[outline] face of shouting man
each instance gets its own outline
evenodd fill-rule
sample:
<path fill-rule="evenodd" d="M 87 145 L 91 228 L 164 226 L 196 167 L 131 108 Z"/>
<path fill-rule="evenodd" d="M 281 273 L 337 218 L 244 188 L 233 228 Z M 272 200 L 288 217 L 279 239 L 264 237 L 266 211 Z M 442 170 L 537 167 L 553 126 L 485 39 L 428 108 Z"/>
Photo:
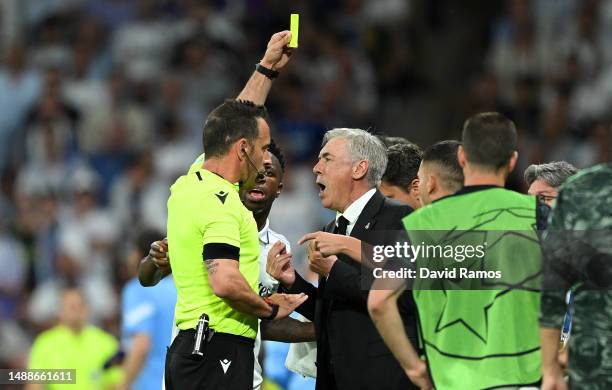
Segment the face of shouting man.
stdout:
<path fill-rule="evenodd" d="M 356 182 L 361 182 L 366 181 L 365 177 L 368 169 L 368 162 L 365 160 L 353 161 L 348 151 L 346 138 L 340 137 L 336 137 L 331 139 L 324 145 L 319 154 L 319 159 L 313 170 L 316 177 L 316 183 L 319 188 L 319 195 L 323 207 L 337 211 L 342 212 L 356 199 L 352 199 Z"/>

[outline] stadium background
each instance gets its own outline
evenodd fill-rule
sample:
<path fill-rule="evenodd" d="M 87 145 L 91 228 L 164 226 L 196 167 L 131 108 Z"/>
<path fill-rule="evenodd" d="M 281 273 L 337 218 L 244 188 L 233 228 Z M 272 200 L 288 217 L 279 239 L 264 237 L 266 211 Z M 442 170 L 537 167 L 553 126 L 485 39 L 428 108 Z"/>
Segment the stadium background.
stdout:
<path fill-rule="evenodd" d="M 331 216 L 319 204 L 311 171 L 324 130 L 334 127 L 360 127 L 382 134 L 406 137 L 424 147 L 440 139 L 459 138 L 462 121 L 473 112 L 499 110 L 518 123 L 520 142 L 519 167 L 509 186 L 524 190 L 519 174 L 528 164 L 564 159 L 581 168 L 612 159 L 612 44 L 612 0 L 511 0 L 507 1 L 397 0 L 317 0 L 307 1 L 253 0 L 3 0 L 0 4 L 0 271 L 0 367 L 24 367 L 33 337 L 54 322 L 59 289 L 68 277 L 82 283 L 91 306 L 92 321 L 119 336 L 119 291 L 128 278 L 126 254 L 136 233 L 143 228 L 165 229 L 165 205 L 169 185 L 201 152 L 201 128 L 207 113 L 225 98 L 236 96 L 262 54 L 271 33 L 287 28 L 291 11 L 301 13 L 300 48 L 275 84 L 268 100 L 273 135 L 284 150 L 288 165 L 283 193 L 272 208 L 271 227 L 290 238 L 301 268 L 304 252 L 295 243 L 300 236 L 321 227 Z"/>

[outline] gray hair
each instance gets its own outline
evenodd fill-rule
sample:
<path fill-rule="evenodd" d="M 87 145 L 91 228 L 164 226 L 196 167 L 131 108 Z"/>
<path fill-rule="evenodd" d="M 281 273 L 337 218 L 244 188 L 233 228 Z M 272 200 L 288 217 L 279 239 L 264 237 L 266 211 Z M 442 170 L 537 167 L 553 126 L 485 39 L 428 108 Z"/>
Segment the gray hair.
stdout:
<path fill-rule="evenodd" d="M 558 188 L 564 183 L 566 179 L 578 172 L 578 169 L 571 164 L 565 161 L 556 161 L 538 165 L 534 164 L 530 165 L 524 172 L 524 179 L 529 186 L 535 181 L 540 179 L 544 181 L 554 188 Z"/>
<path fill-rule="evenodd" d="M 377 137 L 361 129 L 343 128 L 336 128 L 326 132 L 323 139 L 322 146 L 325 146 L 332 138 L 342 138 L 346 139 L 347 150 L 353 163 L 362 160 L 368 161 L 368 170 L 365 176 L 372 188 L 379 185 L 386 168 L 388 159 L 385 146 Z"/>

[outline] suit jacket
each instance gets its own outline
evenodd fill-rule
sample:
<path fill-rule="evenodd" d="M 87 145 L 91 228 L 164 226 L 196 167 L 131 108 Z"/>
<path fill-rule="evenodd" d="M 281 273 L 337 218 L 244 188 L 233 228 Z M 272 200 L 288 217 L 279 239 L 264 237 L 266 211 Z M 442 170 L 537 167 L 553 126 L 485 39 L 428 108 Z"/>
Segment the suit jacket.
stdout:
<path fill-rule="evenodd" d="M 331 270 L 327 279 L 320 277 L 318 289 L 296 274 L 296 280 L 289 293 L 306 293 L 309 299 L 296 310 L 314 323 L 317 336 L 317 390 L 375 390 L 416 389 L 409 380 L 401 367 L 385 344 L 369 316 L 367 308 L 368 289 L 362 288 L 361 265 L 341 254 Z M 376 191 L 359 216 L 350 235 L 370 244 L 380 244 L 380 242 L 370 242 L 377 231 L 403 229 L 401 219 L 412 211 L 410 207 L 384 197 L 380 192 Z M 416 311 L 411 293 L 407 290 L 400 298 L 399 305 L 409 338 L 414 344 L 416 340 Z M 332 232 L 335 226 L 335 220 L 326 226 L 325 231 Z"/>

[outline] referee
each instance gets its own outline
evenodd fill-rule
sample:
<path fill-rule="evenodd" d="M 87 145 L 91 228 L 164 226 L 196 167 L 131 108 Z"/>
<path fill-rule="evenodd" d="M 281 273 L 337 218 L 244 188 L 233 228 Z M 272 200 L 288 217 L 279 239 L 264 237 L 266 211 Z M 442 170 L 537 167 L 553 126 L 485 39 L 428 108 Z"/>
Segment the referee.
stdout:
<path fill-rule="evenodd" d="M 252 214 L 241 202 L 238 192 L 239 186 L 252 186 L 265 161 L 269 161 L 270 132 L 266 120 L 265 108 L 246 101 L 228 100 L 210 114 L 204 126 L 204 146 L 206 157 L 201 169 L 179 178 L 171 188 L 171 195 L 168 201 L 168 243 L 178 298 L 175 313 L 179 333 L 169 349 L 166 359 L 166 389 L 252 389 L 254 360 L 253 350 L 258 318 L 270 320 L 284 318 L 308 298 L 304 295 L 276 295 L 265 301 L 256 292 L 259 273 L 259 242 L 257 226 Z M 215 331 L 211 338 L 205 337 L 201 344 L 196 343 L 196 327 L 203 313 L 209 316 L 209 328 Z M 198 348 L 204 356 L 192 353 Z"/>

